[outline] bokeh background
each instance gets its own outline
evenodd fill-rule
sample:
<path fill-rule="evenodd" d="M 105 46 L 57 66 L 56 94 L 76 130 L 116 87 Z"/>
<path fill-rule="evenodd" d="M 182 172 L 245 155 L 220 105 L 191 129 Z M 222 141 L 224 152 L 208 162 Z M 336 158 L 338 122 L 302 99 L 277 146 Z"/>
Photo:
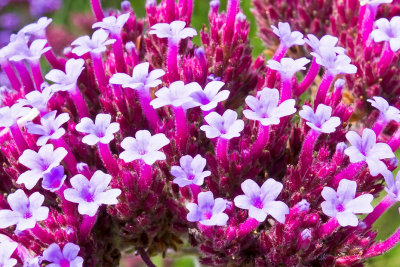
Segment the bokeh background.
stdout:
<path fill-rule="evenodd" d="M 47 16 L 53 18 L 54 22 L 49 29 L 49 42 L 57 52 L 61 54 L 64 47 L 74 40 L 78 36 L 90 33 L 91 26 L 94 21 L 90 8 L 89 0 L 0 0 L 0 47 L 8 43 L 10 34 L 16 32 L 24 25 L 36 20 L 42 16 Z M 167 255 L 167 259 L 163 259 L 161 255 L 152 259 L 157 266 L 168 267 L 189 267 L 200 266 L 196 259 L 196 252 L 188 247 L 185 251 L 185 257 L 180 253 L 177 254 L 173 252 Z M 374 226 L 378 231 L 377 239 L 384 239 L 391 235 L 400 224 L 399 207 L 399 203 L 387 211 Z M 257 36 L 257 29 L 255 20 L 251 13 L 251 0 L 242 0 L 241 6 L 244 13 L 251 22 L 251 30 L 250 34 L 251 42 L 254 47 L 253 55 L 256 56 L 264 52 L 267 58 L 269 56 L 261 41 Z M 400 267 L 400 245 L 388 253 L 368 261 L 367 267 Z M 209 0 L 194 0 L 194 11 L 191 25 L 199 31 L 203 25 L 208 25 L 208 12 Z M 130 0 L 132 6 L 137 16 L 142 18 L 145 14 L 145 0 Z M 140 258 L 133 256 L 126 256 L 120 264 L 125 267 L 130 267 L 143 266 Z M 103 8 L 120 8 L 121 0 L 103 0 Z M 221 8 L 225 8 L 226 4 L 226 0 L 221 0 Z M 193 40 L 199 44 L 199 36 Z M 380 200 L 375 199 L 375 204 Z M 396 156 L 400 156 L 399 150 Z M 2 82 L 0 78 L 0 87 Z"/>

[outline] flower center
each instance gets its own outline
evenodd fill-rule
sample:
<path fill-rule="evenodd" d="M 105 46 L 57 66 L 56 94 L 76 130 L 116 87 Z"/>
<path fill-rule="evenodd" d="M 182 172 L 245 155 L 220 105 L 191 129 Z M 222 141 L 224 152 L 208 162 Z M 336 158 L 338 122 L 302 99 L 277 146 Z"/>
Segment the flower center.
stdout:
<path fill-rule="evenodd" d="M 338 204 L 336 208 L 338 212 L 344 212 L 345 210 L 345 209 L 343 205 L 344 204 L 339 203 L 341 204 Z"/>
<path fill-rule="evenodd" d="M 61 259 L 59 262 L 60 267 L 70 267 L 70 262 L 66 259 Z"/>
<path fill-rule="evenodd" d="M 257 209 L 262 209 L 263 207 L 263 203 L 260 197 L 255 198 L 252 202 L 254 203 L 252 203 L 254 207 L 259 208 Z"/>
<path fill-rule="evenodd" d="M 203 214 L 204 219 L 208 219 L 207 220 L 211 219 L 212 215 L 212 211 L 208 211 L 204 213 Z"/>
<path fill-rule="evenodd" d="M 30 211 L 26 211 L 28 212 L 25 212 L 23 217 L 25 218 L 23 219 L 28 219 L 32 217 L 32 213 Z"/>

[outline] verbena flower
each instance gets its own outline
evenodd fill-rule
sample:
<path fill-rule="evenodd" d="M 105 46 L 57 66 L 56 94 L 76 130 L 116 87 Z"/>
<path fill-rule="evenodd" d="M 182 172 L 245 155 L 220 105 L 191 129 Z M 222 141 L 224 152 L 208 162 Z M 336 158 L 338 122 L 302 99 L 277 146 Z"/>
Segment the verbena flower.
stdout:
<path fill-rule="evenodd" d="M 305 42 L 303 38 L 303 34 L 298 31 L 293 31 L 292 33 L 289 23 L 285 23 L 279 22 L 277 27 L 276 27 L 272 25 L 271 26 L 273 29 L 273 33 L 277 35 L 280 39 L 281 43 L 288 48 L 289 48 L 294 45 L 303 45 Z"/>
<path fill-rule="evenodd" d="M 19 32 L 24 34 L 27 35 L 31 35 L 37 37 L 42 38 L 45 36 L 45 32 L 47 28 L 52 22 L 53 21 L 52 18 L 42 17 L 40 18 L 39 18 L 37 22 L 29 24 L 23 27 Z"/>
<path fill-rule="evenodd" d="M 21 103 L 17 103 L 9 107 L 10 106 L 5 106 L 0 108 L 0 127 L 9 127 L 13 125 L 20 118 L 28 114 L 31 108 L 25 107 Z"/>
<path fill-rule="evenodd" d="M 180 158 L 180 166 L 171 166 L 171 174 L 176 178 L 172 181 L 182 187 L 193 184 L 200 186 L 203 185 L 205 178 L 211 175 L 211 171 L 203 171 L 207 163 L 205 157 L 204 159 L 201 155 L 197 155 L 193 158 L 191 155 L 187 155 Z"/>
<path fill-rule="evenodd" d="M 18 243 L 14 242 L 4 241 L 0 243 L 0 265 L 4 267 L 11 267 L 16 265 L 17 264 L 17 260 L 13 258 L 11 258 L 12 255 L 16 249 L 18 245 Z"/>
<path fill-rule="evenodd" d="M 79 246 L 69 242 L 65 244 L 62 251 L 59 245 L 53 242 L 47 249 L 43 251 L 43 260 L 50 262 L 47 266 L 54 267 L 61 267 L 65 266 L 76 267 L 83 267 L 83 258 L 78 256 L 80 250 Z"/>
<path fill-rule="evenodd" d="M 320 52 L 318 53 L 312 52 L 311 54 L 316 58 L 316 62 L 320 65 L 324 66 L 329 74 L 335 76 L 341 74 L 353 74 L 357 72 L 357 67 L 351 63 L 351 58 L 344 54 L 337 54 L 332 48 L 326 47 L 320 47 Z"/>
<path fill-rule="evenodd" d="M 76 125 L 76 131 L 88 134 L 82 138 L 82 142 L 89 145 L 95 145 L 99 142 L 104 143 L 102 144 L 107 144 L 114 139 L 114 134 L 119 131 L 120 128 L 119 123 L 115 122 L 111 123 L 111 115 L 107 114 L 98 114 L 94 123 L 89 117 L 82 118 L 81 122 Z"/>
<path fill-rule="evenodd" d="M 367 101 L 371 103 L 371 105 L 380 111 L 380 116 L 383 120 L 388 122 L 393 120 L 397 122 L 400 122 L 400 110 L 397 108 L 389 105 L 389 104 L 385 99 L 381 97 L 376 96 L 372 98 L 374 99 L 368 99 Z"/>
<path fill-rule="evenodd" d="M 115 43 L 115 39 L 108 39 L 109 33 L 101 29 L 99 29 L 94 32 L 91 38 L 90 37 L 86 35 L 78 38 L 70 44 L 74 46 L 72 50 L 73 53 L 79 56 L 81 56 L 85 54 L 90 52 L 93 53 L 98 54 L 102 53 L 106 51 L 108 45 Z"/>
<path fill-rule="evenodd" d="M 130 17 L 130 13 L 125 13 L 127 14 L 122 14 L 117 17 L 113 16 L 105 17 L 102 21 L 94 23 L 92 27 L 93 29 L 98 28 L 102 28 L 102 29 L 114 34 L 120 34 L 121 31 L 123 27 L 129 18 Z"/>
<path fill-rule="evenodd" d="M 187 84 L 185 85 L 183 81 L 178 81 L 171 83 L 169 87 L 164 87 L 155 92 L 156 98 L 149 103 L 156 109 L 164 106 L 171 105 L 175 107 L 180 107 L 189 108 L 195 106 L 191 97 L 190 96 L 192 92 L 194 92 L 198 87 L 194 84 Z"/>
<path fill-rule="evenodd" d="M 234 110 L 227 109 L 222 116 L 215 112 L 212 112 L 204 118 L 208 125 L 204 125 L 199 128 L 206 133 L 207 138 L 213 138 L 220 137 L 224 139 L 231 139 L 240 136 L 240 132 L 244 129 L 244 124 L 243 120 L 237 119 L 237 114 Z"/>
<path fill-rule="evenodd" d="M 308 121 L 305 123 L 312 129 L 318 132 L 327 133 L 332 133 L 336 131 L 336 127 L 340 126 L 340 117 L 332 117 L 332 108 L 323 104 L 319 104 L 315 113 L 312 108 L 306 105 L 303 105 L 303 109 L 299 112 L 300 117 Z"/>
<path fill-rule="evenodd" d="M 338 42 L 338 38 L 331 35 L 325 35 L 320 39 L 318 39 L 315 35 L 311 34 L 308 34 L 306 39 L 305 37 L 304 41 L 313 49 L 313 52 L 321 56 L 321 51 L 320 51 L 322 47 L 327 49 L 331 49 L 332 50 L 338 54 L 344 54 L 346 50 L 342 47 L 336 47 L 336 46 Z"/>
<path fill-rule="evenodd" d="M 13 47 L 14 51 L 14 55 L 10 58 L 10 60 L 15 61 L 27 60 L 33 62 L 38 61 L 42 55 L 43 54 L 51 49 L 50 47 L 46 47 L 47 43 L 47 39 L 37 39 L 32 42 L 29 47 L 28 47 L 27 43 L 22 42 L 16 43 Z"/>
<path fill-rule="evenodd" d="M 220 91 L 220 90 L 226 83 L 219 81 L 211 81 L 205 86 L 204 91 L 198 83 L 191 84 L 196 87 L 193 92 L 189 95 L 192 99 L 193 104 L 200 107 L 203 111 L 209 111 L 217 107 L 217 104 L 228 99 L 230 93 L 228 90 L 224 90 Z"/>
<path fill-rule="evenodd" d="M 78 79 L 82 72 L 84 68 L 84 59 L 69 59 L 66 63 L 65 68 L 65 72 L 57 69 L 53 69 L 44 77 L 48 80 L 54 83 L 50 87 L 53 92 L 64 91 L 71 91 L 76 88 Z"/>
<path fill-rule="evenodd" d="M 149 30 L 149 34 L 154 34 L 159 38 L 167 38 L 176 44 L 180 42 L 180 40 L 195 36 L 197 35 L 197 33 L 195 29 L 189 27 L 185 27 L 186 25 L 187 24 L 183 21 L 174 21 L 169 24 L 167 23 L 159 23 L 152 26 L 150 32 Z"/>
<path fill-rule="evenodd" d="M 295 60 L 291 58 L 282 58 L 279 62 L 275 60 L 272 60 L 272 59 L 267 62 L 267 66 L 271 69 L 275 70 L 279 72 L 283 78 L 289 79 L 292 78 L 295 73 L 301 70 L 306 70 L 305 65 L 309 63 L 311 61 L 307 59 L 303 57 L 304 58 L 297 59 Z"/>
<path fill-rule="evenodd" d="M 322 210 L 324 214 L 331 217 L 335 217 L 338 221 L 341 226 L 358 226 L 358 219 L 355 214 L 369 213 L 372 212 L 373 208 L 371 204 L 373 197 L 371 194 L 366 194 L 356 197 L 354 196 L 356 195 L 357 183 L 346 179 L 342 179 L 339 183 L 337 191 L 330 187 L 324 187 L 321 194 L 325 201 L 321 203 Z"/>
<path fill-rule="evenodd" d="M 393 173 L 390 171 L 388 171 L 383 173 L 384 178 L 387 185 L 385 188 L 385 190 L 388 194 L 390 196 L 397 201 L 400 201 L 400 172 L 397 172 L 396 178 L 394 179 Z"/>
<path fill-rule="evenodd" d="M 376 21 L 374 25 L 378 28 L 377 29 L 373 30 L 370 35 L 374 40 L 376 42 L 380 42 L 385 41 L 389 42 L 391 50 L 396 53 L 400 48 L 400 16 L 394 16 L 390 21 L 386 18 L 382 18 Z"/>
<path fill-rule="evenodd" d="M 25 95 L 25 99 L 21 99 L 17 102 L 25 106 L 30 106 L 37 109 L 41 112 L 46 112 L 47 110 L 47 104 L 54 94 L 51 88 L 48 85 L 43 87 L 41 92 L 36 90 L 29 93 Z"/>
<path fill-rule="evenodd" d="M 43 176 L 42 187 L 47 190 L 54 192 L 60 189 L 64 183 L 65 180 L 67 176 L 64 172 L 64 168 L 61 164 L 60 166 L 55 167 L 44 173 Z"/>

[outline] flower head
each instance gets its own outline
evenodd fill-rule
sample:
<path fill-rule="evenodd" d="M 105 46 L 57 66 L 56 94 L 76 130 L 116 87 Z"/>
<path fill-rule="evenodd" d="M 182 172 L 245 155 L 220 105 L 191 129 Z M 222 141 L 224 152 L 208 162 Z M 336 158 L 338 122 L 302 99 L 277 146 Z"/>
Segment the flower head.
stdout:
<path fill-rule="evenodd" d="M 280 123 L 280 118 L 291 115 L 296 112 L 295 103 L 295 99 L 289 99 L 285 101 L 278 105 L 279 101 L 279 93 L 277 89 L 264 88 L 257 93 L 257 97 L 251 96 L 247 96 L 245 100 L 250 109 L 247 109 L 242 112 L 247 119 L 260 121 L 261 124 L 265 126 L 272 125 L 276 125 Z"/>
<path fill-rule="evenodd" d="M 54 94 L 52 90 L 48 85 L 47 87 L 45 82 L 42 85 L 42 90 L 41 92 L 36 90 L 29 93 L 25 95 L 25 99 L 21 99 L 17 102 L 25 106 L 30 106 L 37 109 L 41 112 L 46 112 L 47 110 L 47 105 L 49 101 Z"/>
<path fill-rule="evenodd" d="M 58 244 L 52 243 L 43 253 L 43 260 L 44 260 L 52 263 L 47 266 L 51 266 L 55 267 L 59 266 L 61 267 L 65 266 L 74 267 L 83 267 L 83 258 L 78 256 L 77 256 L 80 250 L 79 246 L 72 243 L 68 243 L 64 245 L 62 252 Z"/>
<path fill-rule="evenodd" d="M 45 17 L 41 17 L 36 23 L 32 23 L 27 25 L 22 28 L 19 32 L 24 34 L 34 36 L 40 38 L 44 38 L 45 36 L 45 32 L 47 27 L 51 24 L 53 20 L 50 18 Z"/>
<path fill-rule="evenodd" d="M 303 57 L 303 58 L 298 59 L 294 60 L 291 58 L 282 58 L 280 62 L 279 62 L 275 60 L 270 60 L 267 62 L 267 66 L 271 69 L 278 71 L 284 79 L 291 79 L 294 75 L 297 72 L 301 70 L 306 70 L 305 65 L 309 63 L 311 61 L 307 59 Z"/>
<path fill-rule="evenodd" d="M 152 100 L 150 104 L 156 109 L 164 106 L 171 105 L 175 107 L 182 107 L 186 109 L 195 106 L 191 97 L 190 98 L 190 94 L 199 88 L 193 83 L 185 85 L 183 81 L 178 81 L 171 83 L 169 87 L 164 87 L 155 92 L 155 94 L 157 97 L 156 99 Z"/>
<path fill-rule="evenodd" d="M 215 112 L 212 112 L 204 118 L 208 125 L 204 125 L 199 128 L 206 133 L 207 138 L 211 138 L 210 139 L 218 137 L 225 139 L 231 139 L 240 136 L 240 132 L 244 129 L 244 124 L 243 120 L 237 119 L 237 114 L 234 110 L 227 109 L 222 116 Z"/>
<path fill-rule="evenodd" d="M 47 219 L 49 211 L 49 208 L 42 206 L 44 200 L 44 196 L 37 192 L 34 193 L 28 198 L 24 191 L 19 189 L 14 193 L 7 196 L 7 201 L 11 208 L 11 210 L 5 209 L 0 210 L 0 228 L 6 228 L 13 225 L 17 225 L 15 230 L 21 231 L 33 228 L 36 224 L 37 221 L 41 221 Z"/>
<path fill-rule="evenodd" d="M 89 134 L 82 138 L 82 142 L 89 145 L 95 145 L 99 142 L 104 143 L 102 144 L 107 144 L 114 139 L 114 134 L 119 131 L 120 128 L 119 123 L 115 122 L 111 123 L 111 115 L 107 114 L 98 114 L 94 123 L 89 117 L 82 118 L 81 122 L 76 125 L 76 130 L 83 133 Z"/>
<path fill-rule="evenodd" d="M 11 267 L 16 265 L 17 264 L 17 260 L 13 258 L 11 258 L 12 255 L 18 246 L 18 243 L 14 242 L 4 241 L 0 243 L 0 266 L 7 267 Z"/>
<path fill-rule="evenodd" d="M 372 98 L 374 99 L 368 99 L 367 101 L 371 103 L 371 105 L 380 111 L 380 116 L 384 121 L 388 122 L 393 120 L 397 122 L 400 122 L 400 110 L 395 107 L 389 105 L 389 104 L 385 99 L 381 97 L 376 96 Z"/>
<path fill-rule="evenodd" d="M 23 165 L 30 169 L 19 176 L 17 182 L 19 184 L 24 184 L 27 189 L 30 190 L 36 185 L 40 178 L 42 178 L 44 174 L 50 171 L 55 167 L 59 166 L 61 162 L 67 154 L 66 148 L 60 147 L 54 150 L 54 146 L 52 144 L 48 144 L 41 147 L 38 152 L 29 149 L 25 150 L 19 158 L 19 162 Z"/>
<path fill-rule="evenodd" d="M 67 177 L 64 172 L 64 167 L 61 165 L 51 169 L 43 174 L 43 178 L 42 185 L 43 188 L 52 192 L 54 192 L 61 188 L 62 184 L 63 185 L 66 178 Z"/>
<path fill-rule="evenodd" d="M 105 191 L 110 182 L 112 178 L 111 175 L 106 174 L 99 170 L 93 174 L 93 175 L 89 181 L 85 176 L 80 174 L 76 175 L 69 180 L 73 188 L 66 189 L 64 192 L 65 199 L 71 202 L 78 203 L 78 210 L 79 214 L 84 215 L 94 216 L 99 208 L 102 204 L 111 205 L 119 204 L 117 198 L 121 193 L 121 189 L 110 189 Z"/>
<path fill-rule="evenodd" d="M 171 174 L 176 178 L 172 181 L 182 187 L 193 184 L 200 186 L 204 184 L 204 178 L 205 178 L 211 175 L 211 171 L 204 171 L 206 164 L 206 159 L 200 155 L 196 155 L 194 158 L 189 155 L 187 155 L 180 158 L 180 166 L 171 166 Z"/>
<path fill-rule="evenodd" d="M 282 190 L 283 186 L 280 182 L 274 181 L 276 180 L 270 178 L 266 180 L 260 188 L 257 183 L 250 179 L 245 180 L 241 185 L 242 190 L 245 194 L 235 197 L 234 202 L 236 207 L 249 210 L 249 217 L 253 218 L 260 222 L 264 222 L 268 214 L 272 216 L 276 220 L 281 223 L 285 223 L 285 215 L 289 213 L 289 209 L 287 205 L 281 201 L 274 201 L 278 196 Z"/>
<path fill-rule="evenodd" d="M 368 213 L 372 212 L 373 208 L 371 204 L 373 197 L 371 194 L 366 194 L 359 196 L 355 198 L 357 183 L 346 179 L 342 179 L 339 183 L 338 187 L 337 192 L 331 187 L 324 187 L 321 194 L 325 201 L 321 203 L 323 213 L 330 217 L 335 217 L 338 221 L 341 226 L 358 226 L 358 219 L 355 214 Z"/>
<path fill-rule="evenodd" d="M 128 20 L 130 16 L 130 13 L 125 13 L 127 14 L 122 14 L 117 17 L 113 16 L 105 17 L 101 22 L 97 22 L 93 24 L 92 28 L 94 29 L 97 28 L 101 28 L 113 34 L 120 34 L 123 27 Z"/>
<path fill-rule="evenodd" d="M 70 119 L 68 113 L 63 113 L 57 116 L 56 115 L 57 111 L 52 111 L 41 117 L 41 124 L 37 124 L 31 123 L 26 124 L 27 132 L 31 134 L 40 135 L 36 143 L 38 146 L 42 146 L 46 144 L 49 139 L 56 140 L 62 137 L 65 133 L 65 129 L 60 127 Z"/>
<path fill-rule="evenodd" d="M 273 33 L 277 35 L 280 39 L 282 44 L 287 48 L 289 48 L 294 45 L 303 45 L 305 42 L 303 38 L 303 34 L 298 31 L 291 31 L 289 23 L 285 23 L 279 22 L 278 24 L 278 28 L 272 25 L 271 27 L 273 28 Z"/>
<path fill-rule="evenodd" d="M 20 103 L 16 103 L 10 107 L 6 106 L 0 108 L 0 127 L 10 127 L 15 123 L 16 123 L 18 119 L 28 114 L 31 109 L 27 107 L 25 107 Z"/>
<path fill-rule="evenodd" d="M 336 131 L 336 127 L 340 126 L 340 117 L 331 117 L 332 113 L 332 108 L 323 104 L 319 104 L 315 113 L 312 108 L 306 105 L 303 105 L 303 109 L 299 112 L 300 117 L 308 121 L 305 123 L 312 129 L 318 132 L 327 133 L 332 133 Z"/>
<path fill-rule="evenodd" d="M 28 46 L 26 42 L 16 42 L 13 46 L 14 51 L 14 55 L 10 57 L 10 60 L 15 61 L 27 60 L 33 62 L 38 61 L 42 55 L 43 54 L 51 49 L 51 47 L 46 47 L 47 43 L 47 39 L 38 39 L 33 41 L 29 47 Z"/>
<path fill-rule="evenodd" d="M 167 38 L 172 42 L 176 44 L 177 44 L 181 41 L 180 40 L 195 36 L 197 35 L 197 33 L 195 29 L 188 27 L 185 28 L 186 24 L 184 21 L 174 21 L 169 24 L 167 23 L 159 23 L 152 26 L 150 32 L 149 30 L 149 34 L 154 34 L 159 38 Z"/>
<path fill-rule="evenodd" d="M 366 5 L 377 5 L 375 6 L 385 3 L 391 3 L 394 1 L 392 0 L 360 0 L 360 4 L 361 6 Z"/>
<path fill-rule="evenodd" d="M 150 165 L 154 164 L 158 160 L 165 160 L 166 158 L 165 154 L 159 150 L 166 145 L 170 143 L 169 139 L 163 134 L 156 134 L 152 136 L 149 131 L 145 130 L 141 130 L 136 133 L 135 138 L 131 137 L 127 137 L 121 142 L 121 147 L 125 150 L 118 156 L 126 162 L 129 162 L 140 159 L 144 161 L 146 164 Z"/>
<path fill-rule="evenodd" d="M 332 48 L 323 46 L 325 47 L 320 47 L 319 53 L 311 52 L 311 54 L 316 58 L 316 62 L 320 65 L 324 66 L 329 74 L 335 76 L 341 74 L 353 74 L 357 72 L 357 67 L 349 62 L 351 62 L 351 58 L 344 54 L 337 54 Z"/>
<path fill-rule="evenodd" d="M 378 19 L 375 23 L 376 29 L 372 31 L 370 35 L 374 40 L 376 42 L 380 42 L 385 41 L 389 42 L 391 50 L 396 53 L 400 48 L 400 16 L 394 16 L 389 23 L 388 19 L 384 18 Z"/>
<path fill-rule="evenodd" d="M 384 143 L 376 143 L 376 135 L 374 131 L 370 129 L 366 128 L 362 133 L 362 137 L 357 133 L 353 131 L 349 131 L 346 135 L 347 140 L 350 142 L 351 146 L 345 149 L 345 154 L 349 156 L 350 160 L 352 163 L 365 161 L 368 165 L 371 175 L 375 176 L 386 171 L 387 167 L 384 162 L 380 161 L 383 159 L 390 158 L 394 158 L 395 156 L 392 150 L 388 144 Z"/>
<path fill-rule="evenodd" d="M 54 82 L 50 87 L 53 92 L 64 91 L 71 91 L 76 88 L 78 79 L 82 72 L 84 68 L 84 63 L 85 63 L 83 59 L 69 59 L 66 63 L 65 68 L 65 72 L 57 69 L 53 69 L 44 77 L 48 80 Z"/>
<path fill-rule="evenodd" d="M 114 43 L 116 39 L 108 39 L 109 33 L 103 30 L 104 29 L 98 29 L 100 30 L 96 30 L 93 34 L 91 39 L 88 35 L 77 38 L 77 39 L 71 43 L 74 47 L 71 52 L 77 55 L 80 56 L 90 52 L 91 53 L 100 54 L 106 51 L 106 46 Z"/>
<path fill-rule="evenodd" d="M 311 34 L 307 34 L 307 38 L 304 39 L 307 44 L 312 48 L 314 53 L 321 55 L 321 53 L 320 49 L 323 47 L 327 48 L 332 50 L 338 54 L 343 54 L 345 53 L 345 49 L 341 47 L 335 47 L 338 42 L 338 38 L 330 35 L 325 35 L 320 39 L 318 39 L 315 35 Z"/>
<path fill-rule="evenodd" d="M 229 219 L 228 215 L 222 212 L 226 209 L 226 200 L 219 198 L 214 199 L 213 193 L 210 191 L 205 192 L 198 193 L 198 204 L 194 203 L 189 203 L 185 206 L 189 211 L 187 216 L 187 220 L 191 222 L 198 222 L 201 224 L 209 226 L 217 225 L 220 226 L 224 226 Z"/>
<path fill-rule="evenodd" d="M 203 90 L 199 84 L 195 82 L 192 86 L 198 87 L 189 95 L 192 99 L 192 103 L 199 107 L 204 111 L 209 111 L 217 107 L 217 103 L 224 101 L 228 98 L 230 93 L 229 90 L 225 90 L 219 91 L 226 83 L 219 81 L 212 81 L 207 84 Z"/>

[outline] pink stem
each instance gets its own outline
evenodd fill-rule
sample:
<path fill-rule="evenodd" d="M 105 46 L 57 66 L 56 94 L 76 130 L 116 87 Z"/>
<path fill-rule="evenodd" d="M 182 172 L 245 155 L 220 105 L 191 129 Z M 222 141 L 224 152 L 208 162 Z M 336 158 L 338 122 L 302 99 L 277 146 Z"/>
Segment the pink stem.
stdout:
<path fill-rule="evenodd" d="M 14 62 L 14 65 L 21 79 L 23 87 L 23 92 L 26 94 L 34 90 L 34 86 L 29 72 L 26 67 L 23 61 L 18 61 L 20 62 Z"/>
<path fill-rule="evenodd" d="M 276 71 L 271 69 L 268 69 L 266 76 L 266 85 L 268 88 L 272 88 L 274 85 L 276 77 Z M 286 53 L 288 49 L 287 47 L 282 44 L 280 44 L 274 55 L 272 59 L 276 61 L 280 62 L 280 61 Z"/>
<path fill-rule="evenodd" d="M 315 144 L 317 140 L 321 133 L 316 131 L 312 129 L 310 129 L 305 138 L 301 152 L 299 158 L 299 162 L 302 170 L 306 170 L 307 169 L 311 166 L 313 159 L 313 153 Z"/>
<path fill-rule="evenodd" d="M 369 248 L 363 256 L 363 258 L 368 258 L 380 255 L 388 251 L 398 244 L 400 241 L 400 226 L 393 235 L 386 240 L 380 243 L 374 245 Z"/>
<path fill-rule="evenodd" d="M 372 226 L 373 223 L 389 208 L 396 202 L 390 195 L 386 195 L 374 209 L 372 212 L 367 215 L 363 221 L 367 226 L 368 227 Z"/>
<path fill-rule="evenodd" d="M 186 114 L 183 108 L 181 107 L 174 107 L 173 109 L 175 117 L 176 131 L 176 140 L 178 148 L 183 154 L 186 150 L 188 135 L 188 128 Z"/>
<path fill-rule="evenodd" d="M 97 20 L 98 21 L 102 21 L 104 17 L 103 11 L 101 5 L 100 0 L 91 0 L 91 4 L 92 10 Z"/>
<path fill-rule="evenodd" d="M 77 170 L 77 161 L 74 155 L 70 149 L 69 145 L 64 141 L 63 137 L 60 138 L 56 140 L 52 140 L 52 143 L 57 147 L 64 147 L 62 148 L 66 149 L 67 153 L 66 157 L 64 159 L 65 164 L 66 164 L 68 169 L 72 175 L 76 175 L 78 173 Z"/>
<path fill-rule="evenodd" d="M 34 62 L 31 62 L 31 67 L 33 79 L 37 90 L 40 91 L 41 91 L 41 85 L 43 82 L 43 78 L 40 65 L 40 61 L 38 60 Z"/>
<path fill-rule="evenodd" d="M 362 22 L 361 30 L 362 34 L 362 40 L 363 44 L 366 44 L 367 41 L 371 32 L 372 32 L 374 20 L 375 20 L 377 10 L 377 6 L 373 5 L 366 5 L 366 7 L 364 15 Z"/>
<path fill-rule="evenodd" d="M 105 74 L 105 70 L 104 70 L 102 57 L 101 53 L 90 53 L 91 55 L 92 63 L 94 70 L 95 75 L 100 89 L 103 89 L 107 87 L 108 83 L 108 81 Z"/>
<path fill-rule="evenodd" d="M 237 232 L 237 238 L 241 238 L 248 234 L 254 230 L 258 227 L 260 223 L 255 219 L 253 218 L 248 218 L 245 222 L 239 225 Z"/>
<path fill-rule="evenodd" d="M 98 146 L 99 153 L 104 164 L 107 169 L 112 176 L 117 176 L 119 171 L 118 164 L 114 157 L 113 156 L 108 144 L 104 144 L 100 142 L 99 141 Z"/>
<path fill-rule="evenodd" d="M 30 230 L 34 236 L 38 238 L 38 239 L 44 243 L 48 243 L 49 244 L 53 243 L 54 239 L 52 234 L 51 234 L 47 231 L 43 229 L 36 223 L 36 225 L 31 229 Z"/>
<path fill-rule="evenodd" d="M 92 216 L 84 215 L 84 216 L 83 220 L 79 228 L 79 238 L 82 240 L 87 240 L 90 233 L 96 222 L 97 218 L 97 213 L 96 215 L 91 217 Z"/>
<path fill-rule="evenodd" d="M 143 161 L 141 159 L 140 166 L 140 177 L 138 181 L 138 186 L 139 190 L 148 191 L 150 186 L 152 182 L 152 170 L 151 166 L 147 164 Z"/>
<path fill-rule="evenodd" d="M 6 60 L 2 62 L 1 63 L 1 67 L 6 74 L 12 86 L 15 91 L 20 91 L 21 87 L 21 84 L 15 72 L 10 63 Z"/>
<path fill-rule="evenodd" d="M 394 58 L 394 53 L 391 48 L 389 42 L 385 42 L 382 55 L 377 66 L 378 66 L 378 71 L 380 75 L 384 74 L 385 73 L 392 62 Z"/>
<path fill-rule="evenodd" d="M 392 136 L 387 143 L 390 147 L 391 147 L 392 151 L 397 151 L 397 150 L 400 146 L 400 128 L 398 128 L 394 134 Z"/>
<path fill-rule="evenodd" d="M 67 215 L 67 222 L 71 225 L 76 225 L 77 223 L 76 208 L 76 204 L 72 202 L 66 200 L 64 196 L 64 192 L 67 188 L 65 184 L 65 182 L 60 189 L 56 192 L 59 197 L 61 200 L 62 205 L 62 209 L 65 215 Z"/>
<path fill-rule="evenodd" d="M 387 121 L 383 119 L 380 116 L 375 122 L 372 128 L 372 129 L 375 133 L 377 137 L 378 137 L 383 130 L 387 124 Z"/>
<path fill-rule="evenodd" d="M 178 65 L 178 57 L 179 43 L 176 43 L 170 40 L 168 44 L 167 67 L 167 71 L 170 83 L 179 80 L 180 74 L 179 76 Z"/>
<path fill-rule="evenodd" d="M 63 63 L 62 64 L 58 58 L 57 60 L 57 58 L 52 50 L 48 50 L 50 51 L 45 52 L 45 54 L 44 54 L 46 59 L 53 68 L 58 69 L 65 72 L 65 67 Z"/>
<path fill-rule="evenodd" d="M 330 87 L 334 79 L 334 76 L 331 74 L 327 72 L 324 76 L 322 81 L 318 89 L 318 90 L 314 104 L 314 109 L 316 109 L 317 108 L 319 104 L 324 104 L 325 102 L 326 97 Z"/>
<path fill-rule="evenodd" d="M 228 152 L 229 146 L 229 141 L 230 140 L 219 137 L 217 143 L 216 152 L 216 156 L 218 160 L 222 163 L 223 166 L 227 171 L 229 168 Z"/>
<path fill-rule="evenodd" d="M 198 195 L 201 191 L 201 187 L 197 185 L 193 184 L 191 184 L 190 187 L 192 194 L 192 201 L 197 203 Z"/>
<path fill-rule="evenodd" d="M 291 78 L 282 77 L 281 90 L 281 94 L 280 103 L 284 102 L 286 100 L 290 99 L 292 96 L 292 89 Z"/>
<path fill-rule="evenodd" d="M 78 111 L 80 118 L 86 117 L 90 117 L 90 115 L 89 110 L 85 101 L 82 94 L 79 89 L 77 85 L 74 90 L 70 91 L 70 94 L 74 101 L 76 107 Z"/>
<path fill-rule="evenodd" d="M 10 128 L 11 135 L 13 136 L 15 142 L 20 153 L 23 153 L 26 149 L 30 148 L 29 147 L 16 121 Z"/>
<path fill-rule="evenodd" d="M 149 91 L 146 92 L 142 91 L 139 94 L 140 103 L 142 108 L 142 110 L 146 118 L 152 129 L 156 132 L 156 131 L 161 123 L 158 115 L 156 111 L 150 104 L 151 100 L 151 96 Z"/>
<path fill-rule="evenodd" d="M 165 10 L 166 14 L 166 22 L 169 23 L 170 23 L 175 20 L 175 0 L 166 0 L 166 6 Z"/>
<path fill-rule="evenodd" d="M 313 58 L 313 60 L 308 72 L 303 80 L 297 89 L 295 93 L 296 96 L 299 96 L 303 94 L 311 85 L 314 81 L 320 69 L 320 65 L 317 63 L 315 58 Z"/>
<path fill-rule="evenodd" d="M 156 266 L 151 260 L 147 253 L 143 247 L 139 247 L 138 246 L 137 251 L 141 257 L 144 263 L 149 267 L 156 267 Z"/>
<path fill-rule="evenodd" d="M 269 126 L 265 126 L 260 123 L 259 125 L 257 139 L 251 149 L 251 153 L 254 160 L 255 159 L 260 156 L 262 152 L 268 143 L 269 139 Z"/>
<path fill-rule="evenodd" d="M 229 45 L 232 41 L 234 33 L 236 16 L 239 11 L 240 1 L 238 0 L 229 0 L 228 3 L 226 21 L 225 27 L 223 31 L 224 31 L 223 42 L 225 45 Z"/>
<path fill-rule="evenodd" d="M 357 163 L 352 163 L 350 164 L 344 169 L 334 177 L 331 184 L 335 187 L 339 184 L 340 180 L 345 179 L 351 179 L 365 166 L 365 162 L 355 162 Z"/>
<path fill-rule="evenodd" d="M 122 41 L 121 36 L 120 34 L 112 34 L 111 38 L 116 40 L 116 41 L 113 45 L 113 50 L 115 58 L 115 61 L 117 72 L 121 73 L 125 73 L 126 71 L 126 65 L 124 55 L 123 45 Z"/>
<path fill-rule="evenodd" d="M 332 217 L 329 221 L 322 225 L 320 229 L 319 230 L 319 235 L 321 239 L 322 239 L 332 234 L 339 226 L 339 224 L 336 218 L 334 217 Z"/>

